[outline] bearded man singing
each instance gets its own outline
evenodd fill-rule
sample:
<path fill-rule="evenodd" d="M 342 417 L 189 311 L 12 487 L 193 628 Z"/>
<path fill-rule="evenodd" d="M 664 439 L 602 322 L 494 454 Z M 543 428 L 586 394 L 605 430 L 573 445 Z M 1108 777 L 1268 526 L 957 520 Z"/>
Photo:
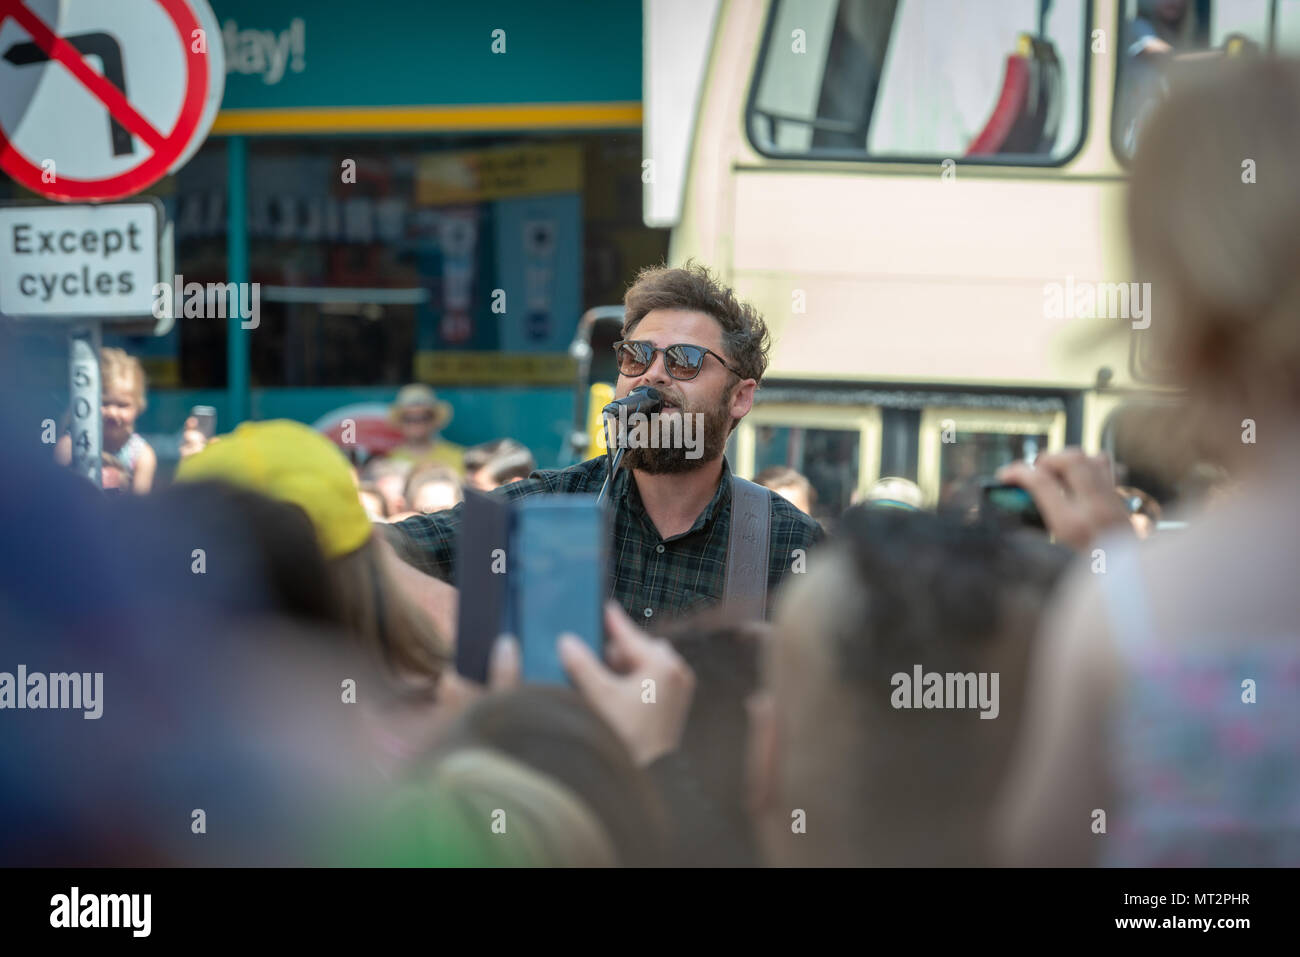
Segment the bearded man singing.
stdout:
<path fill-rule="evenodd" d="M 699 266 L 644 269 L 626 293 L 622 338 L 616 345 L 619 373 L 615 396 L 622 398 L 639 386 L 652 386 L 664 397 L 659 416 L 693 416 L 692 428 L 651 429 L 655 434 L 694 437 L 694 442 L 625 442 L 626 452 L 608 493 L 612 510 L 612 597 L 634 618 L 650 628 L 748 591 L 751 611 L 767 617 L 775 588 L 824 534 L 820 526 L 778 494 L 734 479 L 724 453 L 728 436 L 749 411 L 767 365 L 770 336 L 760 314 Z M 414 517 L 388 527 L 398 552 L 415 567 L 446 582 L 455 582 L 456 539 L 463 505 L 450 510 Z M 544 493 L 599 493 L 609 471 L 606 455 L 564 469 L 542 470 L 491 493 L 513 499 Z M 732 543 L 733 533 L 751 550 Z M 732 529 L 737 514 L 745 527 Z"/>

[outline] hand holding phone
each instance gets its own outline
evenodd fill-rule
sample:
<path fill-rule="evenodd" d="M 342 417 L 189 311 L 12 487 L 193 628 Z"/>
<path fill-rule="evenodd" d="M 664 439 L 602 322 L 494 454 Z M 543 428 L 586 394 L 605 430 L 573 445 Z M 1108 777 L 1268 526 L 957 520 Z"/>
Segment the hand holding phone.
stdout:
<path fill-rule="evenodd" d="M 609 593 L 608 564 L 609 536 L 606 511 L 591 495 L 536 495 L 514 502 L 466 489 L 457 559 L 461 611 L 457 631 L 457 670 L 463 677 L 485 683 L 492 647 L 501 634 L 511 634 L 519 643 L 525 681 L 566 684 L 570 681 L 557 653 L 560 634 L 573 633 L 599 657 L 603 652 L 602 603 Z"/>
<path fill-rule="evenodd" d="M 981 513 L 1003 523 L 1042 530 L 1047 528 L 1031 494 L 1024 488 L 1018 485 L 992 482 L 988 482 L 983 485 L 981 492 Z"/>
<path fill-rule="evenodd" d="M 514 633 L 520 638 L 524 680 L 567 685 L 569 679 L 559 657 L 558 642 L 562 634 L 573 634 L 599 658 L 603 651 L 602 604 L 608 593 L 607 563 L 608 539 L 605 511 L 592 495 L 537 495 L 519 502 L 514 540 L 516 574 L 511 583 Z"/>
<path fill-rule="evenodd" d="M 1121 498 L 1115 491 L 1112 466 L 1107 455 L 1088 456 L 1080 448 L 1071 448 L 1058 452 L 1039 455 L 1032 466 L 1024 462 L 1015 462 L 998 470 L 997 479 L 1025 490 L 1031 497 L 1047 529 L 1057 541 L 1084 552 L 1103 531 L 1122 528 L 1133 533 L 1128 512 Z"/>
<path fill-rule="evenodd" d="M 568 673 L 584 699 L 617 733 L 638 765 L 645 767 L 663 755 L 678 749 L 692 704 L 696 681 L 694 672 L 669 642 L 654 638 L 639 627 L 615 601 L 608 602 L 605 611 L 612 660 L 620 661 L 620 673 L 610 668 L 585 643 L 567 634 L 559 648 Z M 654 688 L 654 707 L 647 708 L 645 695 L 649 686 Z"/>
<path fill-rule="evenodd" d="M 216 408 L 211 406 L 197 405 L 191 409 L 190 416 L 195 420 L 195 429 L 202 434 L 205 440 L 209 440 L 214 437 L 216 428 Z"/>

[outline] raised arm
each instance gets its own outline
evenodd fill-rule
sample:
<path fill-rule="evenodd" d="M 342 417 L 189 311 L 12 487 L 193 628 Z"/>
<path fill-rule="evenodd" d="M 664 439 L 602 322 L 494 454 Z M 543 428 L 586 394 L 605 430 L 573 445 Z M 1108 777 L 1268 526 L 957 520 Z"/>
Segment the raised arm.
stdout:
<path fill-rule="evenodd" d="M 441 579 L 426 574 L 401 559 L 384 533 L 375 535 L 381 558 L 396 583 L 414 603 L 431 617 L 440 635 L 444 637 L 450 647 L 454 647 L 458 609 L 458 590 Z"/>

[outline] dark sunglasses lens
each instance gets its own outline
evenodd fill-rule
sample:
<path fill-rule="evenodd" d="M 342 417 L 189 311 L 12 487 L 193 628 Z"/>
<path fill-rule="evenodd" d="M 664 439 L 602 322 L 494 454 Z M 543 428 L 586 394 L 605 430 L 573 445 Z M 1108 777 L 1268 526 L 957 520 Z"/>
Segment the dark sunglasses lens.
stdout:
<path fill-rule="evenodd" d="M 636 375 L 644 372 L 649 362 L 646 355 L 649 350 L 639 343 L 625 343 L 618 349 L 618 358 L 620 371 L 626 375 Z"/>
<path fill-rule="evenodd" d="M 666 366 L 670 375 L 679 379 L 691 379 L 697 375 L 701 367 L 705 352 L 697 347 L 679 344 L 671 347 L 665 352 Z"/>

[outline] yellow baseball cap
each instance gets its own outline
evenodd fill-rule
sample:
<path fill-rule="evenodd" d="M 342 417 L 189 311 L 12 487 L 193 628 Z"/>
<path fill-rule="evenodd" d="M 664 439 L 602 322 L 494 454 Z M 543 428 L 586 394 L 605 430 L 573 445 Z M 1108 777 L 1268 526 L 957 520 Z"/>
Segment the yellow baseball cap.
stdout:
<path fill-rule="evenodd" d="M 348 461 L 331 441 L 306 425 L 286 419 L 245 423 L 197 453 L 180 461 L 174 479 L 181 482 L 224 481 L 301 507 L 312 521 L 321 550 L 328 559 L 342 557 L 361 547 L 371 535 L 371 524 L 360 501 Z"/>

